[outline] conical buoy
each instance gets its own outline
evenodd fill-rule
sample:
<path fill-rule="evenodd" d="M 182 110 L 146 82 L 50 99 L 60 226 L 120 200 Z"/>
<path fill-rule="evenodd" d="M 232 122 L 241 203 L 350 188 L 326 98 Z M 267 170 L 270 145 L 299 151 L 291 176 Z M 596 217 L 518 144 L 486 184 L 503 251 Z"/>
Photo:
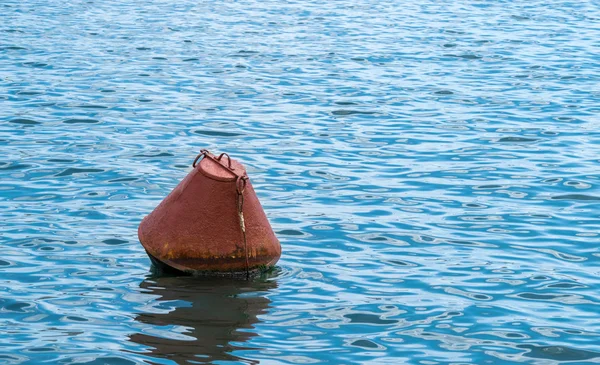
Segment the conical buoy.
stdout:
<path fill-rule="evenodd" d="M 271 227 L 242 164 L 223 153 L 217 157 L 206 150 L 202 150 L 192 164 L 194 168 L 156 208 L 142 220 L 138 229 L 139 240 L 156 266 L 163 269 L 170 269 L 198 275 L 249 275 L 272 267 L 278 260 L 281 254 L 281 246 Z"/>

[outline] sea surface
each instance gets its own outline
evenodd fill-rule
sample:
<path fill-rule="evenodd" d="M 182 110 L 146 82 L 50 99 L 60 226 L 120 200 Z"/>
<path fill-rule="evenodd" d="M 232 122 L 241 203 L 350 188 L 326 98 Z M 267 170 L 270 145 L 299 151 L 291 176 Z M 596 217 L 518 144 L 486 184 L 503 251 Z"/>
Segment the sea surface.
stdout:
<path fill-rule="evenodd" d="M 523 0 L 391 1 L 360 0 L 320 1 L 194 1 L 4 0 L 0 2 L 0 364 L 442 364 L 600 364 L 600 3 L 596 1 Z M 137 237 L 138 224 L 191 170 L 192 161 L 201 149 L 228 153 L 245 165 L 284 252 L 274 273 L 252 281 L 212 279 L 156 275 Z"/>

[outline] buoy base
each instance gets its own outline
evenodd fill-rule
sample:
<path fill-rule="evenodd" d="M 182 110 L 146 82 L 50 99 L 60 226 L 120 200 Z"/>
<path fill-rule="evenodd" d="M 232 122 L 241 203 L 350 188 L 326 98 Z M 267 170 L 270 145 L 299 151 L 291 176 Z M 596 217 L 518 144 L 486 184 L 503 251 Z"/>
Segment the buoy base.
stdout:
<path fill-rule="evenodd" d="M 213 271 L 185 270 L 180 270 L 166 264 L 150 254 L 146 251 L 152 263 L 153 272 L 157 274 L 178 275 L 184 275 L 202 277 L 210 277 L 233 278 L 243 279 L 254 278 L 274 270 L 274 266 L 252 269 L 248 272 L 244 271 L 233 271 L 229 272 Z"/>

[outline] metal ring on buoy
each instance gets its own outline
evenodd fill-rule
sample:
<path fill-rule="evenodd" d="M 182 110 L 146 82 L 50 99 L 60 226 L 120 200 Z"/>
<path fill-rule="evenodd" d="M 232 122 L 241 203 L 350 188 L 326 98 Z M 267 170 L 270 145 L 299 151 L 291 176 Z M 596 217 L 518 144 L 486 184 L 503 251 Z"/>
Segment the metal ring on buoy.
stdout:
<path fill-rule="evenodd" d="M 209 152 L 208 150 L 204 149 L 202 149 L 200 153 L 201 154 L 198 154 L 192 164 L 193 168 L 195 168 L 199 159 L 204 156 L 206 156 Z"/>
<path fill-rule="evenodd" d="M 236 181 L 236 189 L 238 194 L 241 195 L 243 194 L 246 188 L 247 182 L 247 177 L 243 176 L 240 176 Z"/>
<path fill-rule="evenodd" d="M 228 166 L 227 166 L 229 169 L 234 170 L 231 163 L 231 157 L 226 153 L 221 153 L 216 159 L 220 162 L 223 156 L 227 156 L 228 160 Z"/>

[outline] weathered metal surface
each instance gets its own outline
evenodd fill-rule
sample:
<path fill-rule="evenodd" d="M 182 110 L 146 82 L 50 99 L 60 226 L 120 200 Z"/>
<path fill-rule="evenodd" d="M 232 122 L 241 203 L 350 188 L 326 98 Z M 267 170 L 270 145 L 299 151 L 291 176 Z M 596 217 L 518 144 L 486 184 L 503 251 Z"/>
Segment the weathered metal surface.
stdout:
<path fill-rule="evenodd" d="M 207 151 L 203 151 L 194 162 L 194 168 L 180 183 L 140 224 L 138 234 L 141 243 L 152 258 L 176 270 L 197 274 L 246 273 L 273 266 L 278 260 L 281 254 L 281 247 L 271 227 L 242 164 L 226 155 L 216 157 Z"/>

